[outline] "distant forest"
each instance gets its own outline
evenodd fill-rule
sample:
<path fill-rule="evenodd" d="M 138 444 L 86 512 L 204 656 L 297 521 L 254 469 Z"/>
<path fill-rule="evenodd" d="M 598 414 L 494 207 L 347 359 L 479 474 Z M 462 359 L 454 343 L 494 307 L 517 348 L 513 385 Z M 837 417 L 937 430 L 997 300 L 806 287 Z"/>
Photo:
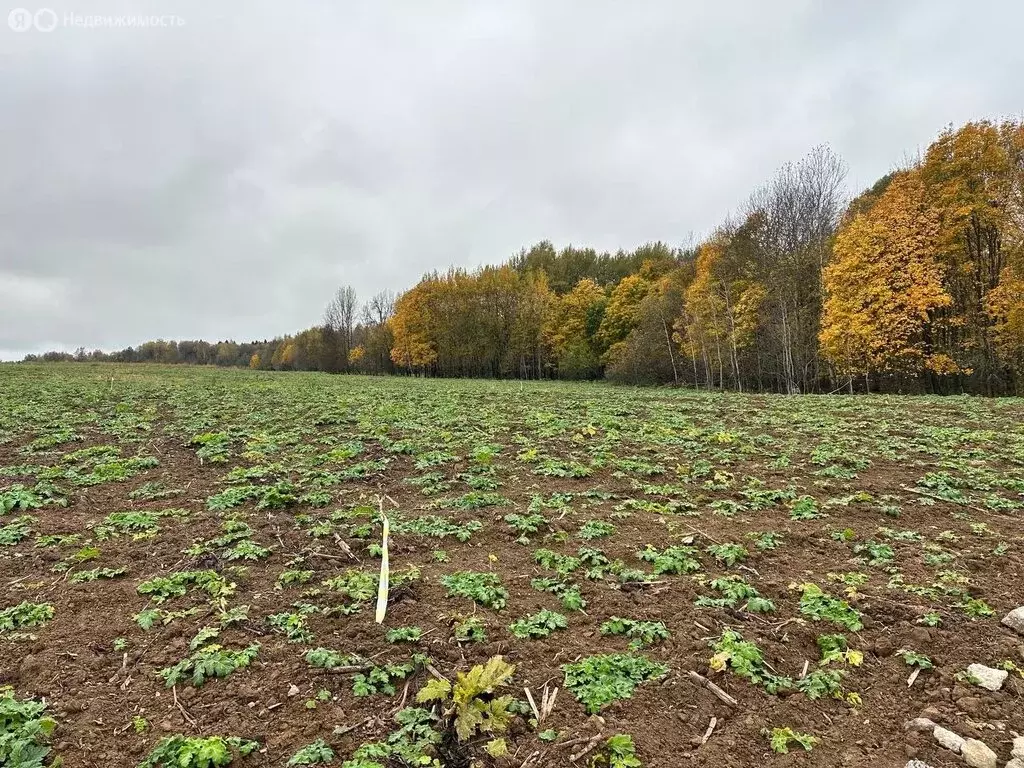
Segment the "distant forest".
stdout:
<path fill-rule="evenodd" d="M 321 324 L 295 334 L 258 342 L 151 341 L 116 352 L 49 353 L 25 359 L 209 364 L 264 369 L 459 377 L 609 379 L 615 382 L 790 393 L 857 391 L 1024 394 L 1024 123 L 979 121 L 943 131 L 918 161 L 885 176 L 850 201 L 844 196 L 845 165 L 824 146 L 782 169 L 703 242 L 688 249 L 653 243 L 615 254 L 541 241 L 501 265 L 430 273 L 405 293 L 382 292 L 362 303 L 351 288 L 340 288 L 326 309 Z"/>

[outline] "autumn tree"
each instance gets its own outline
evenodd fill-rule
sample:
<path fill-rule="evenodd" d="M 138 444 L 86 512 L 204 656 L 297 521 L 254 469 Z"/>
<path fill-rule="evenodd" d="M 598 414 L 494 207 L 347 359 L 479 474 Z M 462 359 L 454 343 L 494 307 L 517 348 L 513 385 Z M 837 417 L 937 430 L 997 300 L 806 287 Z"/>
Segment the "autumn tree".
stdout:
<path fill-rule="evenodd" d="M 744 377 L 748 374 L 740 355 L 754 340 L 761 318 L 760 311 L 765 298 L 765 288 L 749 276 L 749 270 L 736 260 L 737 252 L 733 245 L 731 232 L 723 227 L 712 240 L 700 247 L 694 266 L 694 276 L 685 293 L 684 311 L 676 325 L 682 354 L 699 357 L 707 386 L 725 387 L 727 377 L 732 386 L 740 390 L 744 388 Z"/>
<path fill-rule="evenodd" d="M 395 303 L 394 313 L 387 321 L 393 340 L 390 355 L 395 364 L 409 370 L 422 371 L 437 360 L 437 352 L 431 337 L 431 283 L 424 280 L 399 297 Z"/>
<path fill-rule="evenodd" d="M 685 379 L 684 356 L 677 349 L 679 338 L 673 326 L 683 310 L 683 299 L 686 289 L 693 277 L 692 264 L 687 263 L 670 271 L 656 280 L 637 308 L 635 324 L 624 340 L 614 345 L 608 352 L 607 377 L 613 381 L 634 384 L 682 383 Z"/>
<path fill-rule="evenodd" d="M 349 352 L 347 362 L 352 370 L 356 370 L 365 357 L 365 347 L 358 345 L 352 348 Z"/>
<path fill-rule="evenodd" d="M 512 327 L 508 353 L 509 371 L 522 378 L 540 378 L 544 375 L 547 359 L 543 332 L 545 318 L 555 297 L 550 289 L 546 273 L 539 270 L 526 272 L 519 279 L 516 313 Z"/>
<path fill-rule="evenodd" d="M 936 256 L 940 225 L 938 212 L 929 204 L 920 174 L 913 170 L 895 174 L 875 204 L 846 223 L 837 235 L 832 261 L 823 274 L 826 293 L 820 338 L 823 353 L 841 374 L 850 375 L 873 372 L 946 373 L 955 370 L 955 361 L 934 345 L 938 322 L 936 314 L 952 302 L 943 285 L 946 271 Z"/>
<path fill-rule="evenodd" d="M 600 364 L 595 338 L 601 323 L 607 301 L 606 293 L 593 279 L 585 278 L 577 283 L 568 293 L 553 300 L 550 305 L 542 330 L 545 343 L 551 351 L 558 376 L 564 378 L 586 378 L 596 375 Z"/>
<path fill-rule="evenodd" d="M 612 290 L 607 302 L 596 336 L 596 341 L 605 352 L 623 341 L 632 329 L 637 325 L 641 303 L 651 290 L 652 283 L 639 274 L 633 274 L 622 279 Z"/>
<path fill-rule="evenodd" d="M 988 294 L 986 310 L 992 321 L 993 342 L 1000 358 L 1016 372 L 1018 379 L 1016 390 L 1020 394 L 1021 386 L 1020 378 L 1024 372 L 1024 273 L 1014 267 L 1006 267 L 1003 272 L 1000 284 Z"/>
<path fill-rule="evenodd" d="M 951 298 L 945 332 L 939 342 L 957 360 L 959 369 L 976 371 L 980 386 L 988 393 L 1009 389 L 1014 373 L 1008 362 L 999 357 L 1008 335 L 1000 324 L 1013 315 L 1013 306 L 1005 304 L 1014 294 L 1012 287 L 1016 274 L 1012 266 L 1021 249 L 1021 177 L 1024 172 L 1024 122 L 969 122 L 957 130 L 945 130 L 929 148 L 920 169 L 929 200 L 939 213 L 938 253 L 947 270 L 947 290 Z M 1011 286 L 990 297 L 1005 277 Z"/>
<path fill-rule="evenodd" d="M 272 357 L 271 362 L 272 367 L 276 370 L 289 370 L 294 367 L 297 359 L 297 349 L 294 343 L 290 337 L 286 337 L 276 348 Z"/>

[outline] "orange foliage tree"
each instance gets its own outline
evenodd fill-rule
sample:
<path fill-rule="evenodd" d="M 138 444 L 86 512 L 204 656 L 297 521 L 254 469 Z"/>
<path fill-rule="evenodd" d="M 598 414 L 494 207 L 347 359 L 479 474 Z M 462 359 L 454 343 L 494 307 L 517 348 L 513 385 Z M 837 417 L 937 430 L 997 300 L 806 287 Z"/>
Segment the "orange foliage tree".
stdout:
<path fill-rule="evenodd" d="M 845 223 L 837 235 L 831 262 L 824 271 L 825 299 L 820 334 L 822 352 L 842 374 L 877 372 L 918 372 L 925 368 L 944 373 L 951 366 L 948 356 L 932 347 L 935 312 L 951 304 L 951 298 L 943 287 L 944 269 L 936 257 L 939 229 L 939 213 L 926 202 L 924 184 L 916 171 L 898 173 L 872 207 Z"/>

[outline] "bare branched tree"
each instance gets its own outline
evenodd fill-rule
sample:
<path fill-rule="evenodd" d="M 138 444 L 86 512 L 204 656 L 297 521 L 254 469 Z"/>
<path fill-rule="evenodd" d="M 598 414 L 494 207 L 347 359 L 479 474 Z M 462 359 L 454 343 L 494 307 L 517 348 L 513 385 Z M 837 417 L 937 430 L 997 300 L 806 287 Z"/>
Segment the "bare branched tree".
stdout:
<path fill-rule="evenodd" d="M 391 290 L 383 290 L 374 295 L 363 307 L 361 320 L 365 325 L 378 327 L 384 324 L 394 313 L 395 295 Z"/>
<path fill-rule="evenodd" d="M 752 195 L 747 207 L 747 221 L 755 222 L 757 250 L 756 258 L 759 277 L 768 290 L 768 308 L 772 318 L 771 329 L 775 341 L 781 389 L 791 393 L 813 390 L 820 376 L 817 340 L 823 291 L 820 277 L 830 252 L 830 240 L 836 229 L 844 206 L 843 189 L 847 166 L 826 146 L 818 146 L 797 163 L 785 165 L 771 181 Z"/>
<path fill-rule="evenodd" d="M 353 345 L 358 302 L 355 290 L 350 286 L 344 286 L 338 289 L 324 310 L 323 321 L 326 345 L 329 349 L 328 355 L 332 361 L 327 369 L 335 372 L 349 370 L 349 355 Z"/>
<path fill-rule="evenodd" d="M 355 290 L 350 286 L 343 286 L 337 290 L 334 296 L 328 304 L 324 312 L 324 325 L 339 334 L 347 346 L 351 344 L 352 334 L 355 324 L 358 302 Z"/>

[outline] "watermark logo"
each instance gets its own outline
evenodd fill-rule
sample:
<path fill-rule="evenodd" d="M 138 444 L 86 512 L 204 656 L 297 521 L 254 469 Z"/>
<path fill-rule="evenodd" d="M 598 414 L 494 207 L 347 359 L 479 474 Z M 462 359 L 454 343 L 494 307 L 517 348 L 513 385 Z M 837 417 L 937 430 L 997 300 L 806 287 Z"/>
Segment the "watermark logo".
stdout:
<path fill-rule="evenodd" d="M 170 28 L 184 26 L 185 20 L 173 14 L 163 15 L 96 15 L 65 13 L 60 17 L 53 9 L 43 8 L 34 11 L 23 8 L 15 8 L 8 14 L 8 25 L 14 32 L 27 32 L 31 30 L 42 32 L 51 32 L 58 27 L 87 29 L 98 28 L 124 28 L 129 29 L 154 28 Z"/>

